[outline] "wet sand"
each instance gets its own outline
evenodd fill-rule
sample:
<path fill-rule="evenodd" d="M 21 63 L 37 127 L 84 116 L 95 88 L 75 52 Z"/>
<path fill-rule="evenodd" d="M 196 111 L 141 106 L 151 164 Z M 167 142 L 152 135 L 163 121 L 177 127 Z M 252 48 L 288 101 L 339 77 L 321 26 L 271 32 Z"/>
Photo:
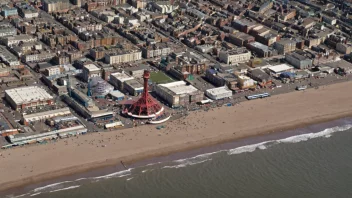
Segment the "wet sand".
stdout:
<path fill-rule="evenodd" d="M 315 123 L 323 122 L 352 115 L 351 90 L 352 82 L 346 82 L 308 90 L 279 95 L 268 98 L 244 102 L 239 105 L 212 109 L 207 112 L 203 111 L 191 112 L 187 117 L 165 123 L 165 129 L 157 130 L 155 125 L 149 125 L 113 132 L 97 133 L 66 139 L 59 140 L 58 142 L 45 145 L 36 145 L 0 151 L 0 190 L 3 190 L 75 173 L 117 164 L 122 160 L 127 164 L 135 161 L 157 156 L 167 155 L 171 153 L 209 146 L 242 138 L 275 132 L 283 131 L 294 128 L 306 126 Z"/>

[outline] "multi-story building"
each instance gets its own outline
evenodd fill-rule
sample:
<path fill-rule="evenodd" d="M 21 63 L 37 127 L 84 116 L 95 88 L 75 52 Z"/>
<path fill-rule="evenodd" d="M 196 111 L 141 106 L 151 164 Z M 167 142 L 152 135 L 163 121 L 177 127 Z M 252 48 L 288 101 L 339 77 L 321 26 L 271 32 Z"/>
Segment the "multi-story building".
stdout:
<path fill-rule="evenodd" d="M 178 9 L 178 6 L 171 5 L 169 1 L 159 1 L 157 2 L 152 2 L 151 5 L 153 10 L 156 11 L 157 11 L 164 14 L 165 13 L 170 13 L 175 10 Z"/>
<path fill-rule="evenodd" d="M 105 54 L 105 62 L 108 64 L 113 64 L 124 63 L 128 62 L 137 61 L 142 59 L 142 52 L 139 50 L 130 50 L 126 51 L 122 50 L 118 50 L 120 51 L 110 52 Z"/>
<path fill-rule="evenodd" d="M 39 51 L 41 52 L 25 55 L 21 57 L 22 61 L 28 63 L 32 62 L 36 62 L 49 61 L 56 56 L 56 53 L 49 52 L 43 51 Z"/>
<path fill-rule="evenodd" d="M 1 37 L 1 41 L 7 46 L 10 47 L 14 45 L 18 45 L 20 42 L 25 43 L 34 42 L 38 40 L 34 37 L 29 35 L 16 35 L 14 36 L 10 36 L 2 38 Z"/>
<path fill-rule="evenodd" d="M 149 45 L 141 48 L 142 52 L 143 59 L 144 58 L 152 58 L 156 57 L 165 56 L 169 55 L 172 51 L 172 50 L 168 45 L 167 43 L 156 43 L 158 44 Z"/>
<path fill-rule="evenodd" d="M 296 42 L 294 40 L 288 39 L 281 39 L 281 40 L 276 42 L 275 44 L 274 42 L 274 49 L 276 49 L 277 50 L 279 54 L 284 54 L 290 52 L 295 51 L 296 47 Z"/>
<path fill-rule="evenodd" d="M 323 15 L 322 18 L 323 22 L 324 22 L 330 25 L 335 25 L 337 23 L 337 19 L 336 18 L 325 15 Z"/>
<path fill-rule="evenodd" d="M 247 48 L 253 52 L 259 57 L 267 57 L 272 56 L 272 53 L 268 46 L 262 44 L 258 42 L 252 42 L 247 45 Z"/>
<path fill-rule="evenodd" d="M 255 38 L 252 36 L 248 34 L 241 32 L 237 32 L 233 34 L 229 34 L 226 38 L 227 41 L 238 46 L 246 46 L 247 44 L 255 41 Z"/>
<path fill-rule="evenodd" d="M 18 16 L 18 12 L 16 8 L 12 7 L 5 6 L 3 7 L 2 8 L 1 14 L 6 18 L 11 17 Z"/>
<path fill-rule="evenodd" d="M 239 48 L 235 49 L 226 51 L 220 51 L 219 55 L 219 59 L 223 62 L 227 64 L 234 64 L 249 61 L 251 57 L 251 52 L 249 51 L 245 48 Z"/>
<path fill-rule="evenodd" d="M 142 93 L 144 89 L 143 85 L 135 79 L 132 79 L 124 81 L 124 90 L 125 90 L 131 95 L 136 96 Z"/>
<path fill-rule="evenodd" d="M 99 77 L 103 76 L 101 75 L 102 73 L 100 68 L 93 64 L 88 64 L 83 66 L 82 71 L 83 76 L 82 76 L 84 81 L 88 82 L 90 78 L 95 77 Z"/>
<path fill-rule="evenodd" d="M 191 85 L 187 85 L 186 82 L 182 81 L 175 81 L 177 82 L 173 82 L 164 84 L 159 84 L 155 87 L 155 91 L 157 95 L 167 102 L 170 106 L 175 107 L 180 106 L 184 106 L 188 104 L 193 103 L 199 102 L 203 100 L 204 92 L 198 90 L 198 89 Z"/>
<path fill-rule="evenodd" d="M 18 33 L 17 32 L 16 28 L 8 27 L 1 27 L 0 30 L 0 37 L 13 36 L 14 36 Z"/>
<path fill-rule="evenodd" d="M 352 46 L 351 44 L 337 43 L 336 46 L 336 50 L 341 53 L 346 54 L 350 54 L 352 51 Z"/>
<path fill-rule="evenodd" d="M 22 17 L 28 19 L 35 18 L 39 16 L 39 14 L 38 10 L 33 7 L 29 5 L 25 4 L 26 5 L 18 6 L 18 14 Z"/>
<path fill-rule="evenodd" d="M 254 80 L 262 87 L 269 86 L 272 84 L 272 80 L 271 76 L 262 70 L 260 69 L 253 69 L 255 70 L 250 70 L 247 75 Z"/>
<path fill-rule="evenodd" d="M 49 76 L 61 74 L 61 68 L 58 66 L 53 66 L 55 67 L 50 67 L 45 69 L 44 74 L 47 76 Z"/>
<path fill-rule="evenodd" d="M 0 77 L 2 77 L 9 76 L 10 74 L 11 68 L 4 64 L 5 63 L 0 63 Z"/>
<path fill-rule="evenodd" d="M 20 62 L 17 57 L 7 50 L 5 46 L 1 46 L 0 44 L 0 58 L 6 65 L 11 66 L 19 66 L 20 64 Z"/>
<path fill-rule="evenodd" d="M 43 3 L 43 7 L 44 11 L 49 12 L 47 13 L 60 12 L 67 12 L 70 8 L 70 4 L 69 0 L 43 0 L 42 3 Z"/>
<path fill-rule="evenodd" d="M 280 15 L 280 19 L 283 21 L 286 21 L 291 19 L 295 17 L 296 15 L 296 9 L 293 9 L 289 10 L 287 12 L 283 13 Z"/>
<path fill-rule="evenodd" d="M 273 6 L 273 2 L 271 1 L 266 1 L 266 2 L 262 4 L 259 8 L 259 13 L 263 13 L 272 8 Z"/>
<path fill-rule="evenodd" d="M 257 23 L 250 21 L 246 19 L 243 19 L 239 20 L 235 20 L 232 22 L 232 26 L 236 29 L 240 31 L 248 34 L 251 30 L 257 26 Z"/>
<path fill-rule="evenodd" d="M 294 52 L 295 53 L 290 53 L 285 55 L 285 57 L 286 61 L 295 67 L 295 68 L 300 69 L 306 69 L 311 67 L 312 65 L 312 60 L 309 58 L 298 53 Z"/>
<path fill-rule="evenodd" d="M 122 90 L 120 91 L 124 90 L 124 82 L 128 80 L 134 79 L 134 78 L 123 72 L 117 72 L 115 73 L 111 73 L 110 78 L 110 83 L 117 89 Z"/>

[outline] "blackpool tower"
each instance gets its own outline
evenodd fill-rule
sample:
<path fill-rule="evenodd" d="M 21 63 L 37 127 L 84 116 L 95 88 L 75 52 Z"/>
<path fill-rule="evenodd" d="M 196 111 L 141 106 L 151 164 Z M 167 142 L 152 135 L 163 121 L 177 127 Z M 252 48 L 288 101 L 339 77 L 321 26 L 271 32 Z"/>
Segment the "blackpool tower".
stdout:
<path fill-rule="evenodd" d="M 130 106 L 127 110 L 127 114 L 132 117 L 137 118 L 143 118 L 148 119 L 156 117 L 162 114 L 164 110 L 164 108 L 151 97 L 148 92 L 148 81 L 150 77 L 150 72 L 146 70 L 145 70 L 143 75 L 144 83 L 144 89 L 142 94 L 140 98 Z"/>

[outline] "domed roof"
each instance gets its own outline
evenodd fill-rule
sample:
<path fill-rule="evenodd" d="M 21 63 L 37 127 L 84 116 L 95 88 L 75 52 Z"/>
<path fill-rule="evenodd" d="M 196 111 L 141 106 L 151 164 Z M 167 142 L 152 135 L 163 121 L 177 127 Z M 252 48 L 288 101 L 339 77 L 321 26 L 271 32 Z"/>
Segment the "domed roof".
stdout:
<path fill-rule="evenodd" d="M 98 82 L 96 86 L 94 88 L 93 94 L 98 95 L 106 95 L 115 89 L 114 88 L 114 87 L 106 82 L 105 81 L 102 81 Z"/>

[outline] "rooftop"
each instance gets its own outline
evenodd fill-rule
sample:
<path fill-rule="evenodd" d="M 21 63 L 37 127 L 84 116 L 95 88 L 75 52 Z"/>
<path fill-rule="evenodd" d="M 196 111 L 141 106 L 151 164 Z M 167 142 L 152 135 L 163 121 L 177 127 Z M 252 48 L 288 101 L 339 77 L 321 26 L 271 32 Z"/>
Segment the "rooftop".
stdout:
<path fill-rule="evenodd" d="M 101 69 L 96 66 L 97 65 L 91 64 L 86 64 L 88 65 L 84 65 L 84 69 L 85 68 L 90 71 L 98 71 Z"/>
<path fill-rule="evenodd" d="M 268 51 L 269 49 L 269 47 L 265 45 L 258 42 L 255 42 L 247 44 L 250 45 L 256 48 L 262 49 L 264 51 Z"/>
<path fill-rule="evenodd" d="M 190 93 L 197 91 L 199 90 L 195 88 L 195 87 L 191 85 L 187 85 L 186 82 L 182 81 L 175 81 L 177 82 L 173 82 L 164 84 L 161 84 L 159 85 L 168 89 L 173 92 L 173 93 L 178 95 Z"/>
<path fill-rule="evenodd" d="M 52 99 L 54 98 L 42 88 L 35 86 L 30 86 L 28 87 L 24 87 L 16 88 L 8 90 L 5 90 L 5 93 L 18 105 L 32 101 L 42 101 Z"/>
<path fill-rule="evenodd" d="M 277 73 L 293 69 L 293 67 L 286 64 L 279 64 L 281 65 L 277 65 L 268 67 L 268 69 L 276 73 Z"/>
<path fill-rule="evenodd" d="M 111 76 L 115 77 L 117 79 L 122 82 L 129 80 L 134 79 L 134 78 L 123 72 L 115 72 L 117 73 L 112 73 Z"/>
<path fill-rule="evenodd" d="M 230 92 L 232 93 L 231 89 L 230 91 L 225 85 L 224 87 L 220 87 L 206 90 L 207 93 L 214 95 L 222 94 Z"/>

